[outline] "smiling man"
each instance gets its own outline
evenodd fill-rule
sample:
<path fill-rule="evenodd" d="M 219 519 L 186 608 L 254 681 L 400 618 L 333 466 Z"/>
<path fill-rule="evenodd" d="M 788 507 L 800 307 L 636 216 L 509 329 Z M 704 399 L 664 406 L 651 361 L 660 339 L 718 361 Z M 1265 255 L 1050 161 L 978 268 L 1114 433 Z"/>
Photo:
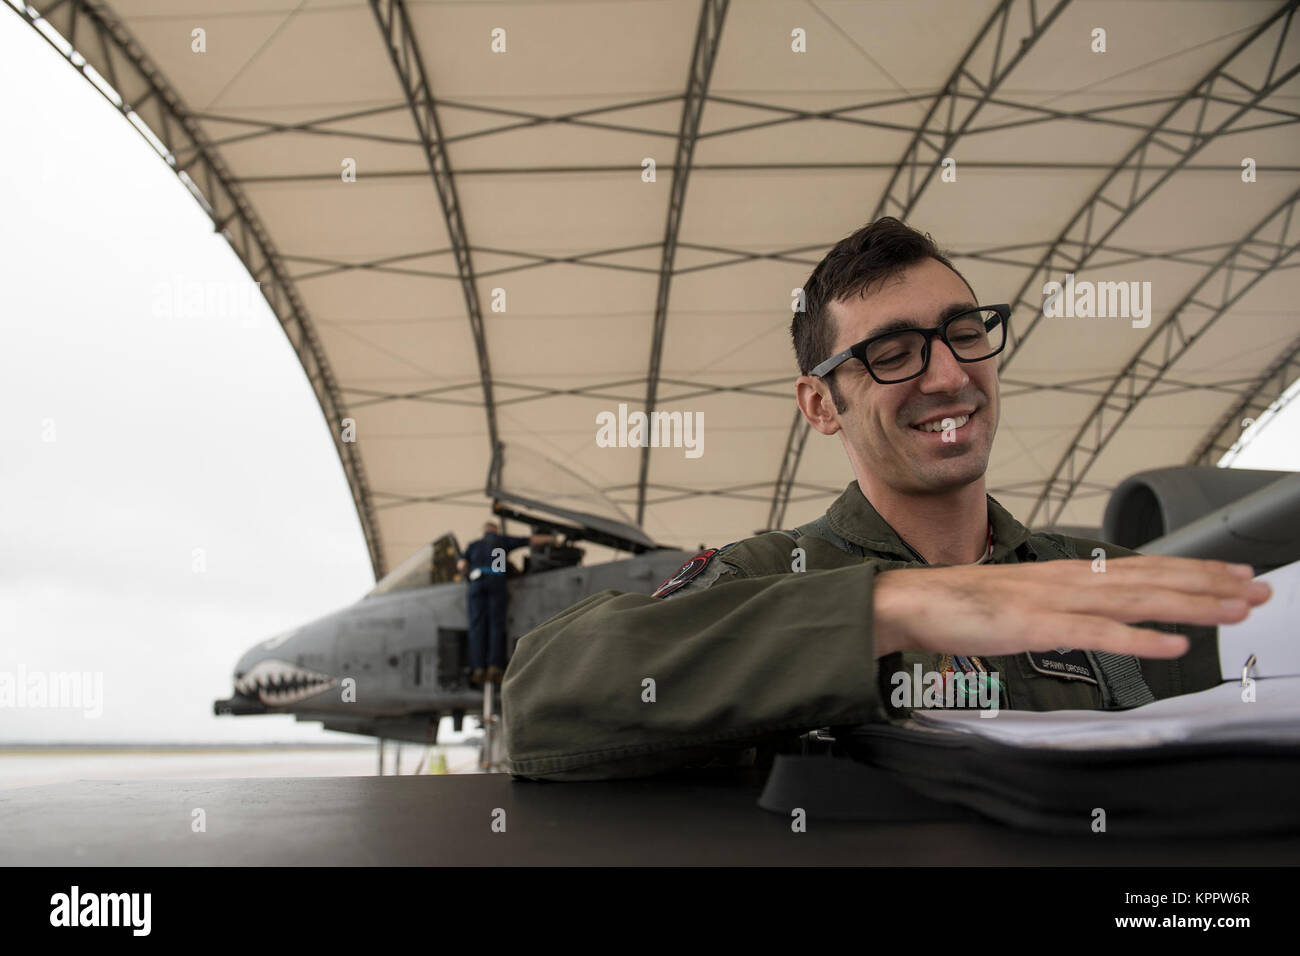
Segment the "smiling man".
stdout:
<path fill-rule="evenodd" d="M 902 720 L 916 706 L 979 706 L 990 710 L 1123 709 L 1219 683 L 1215 625 L 1241 620 L 1270 594 L 1245 565 L 1133 554 L 1104 542 L 1029 531 L 985 491 L 985 474 L 999 418 L 997 356 L 1006 340 L 1010 308 L 982 302 L 930 238 L 887 216 L 837 243 L 805 283 L 806 311 L 795 315 L 791 330 L 800 371 L 794 390 L 803 416 L 820 434 L 838 435 L 856 479 L 821 517 L 792 531 L 774 531 L 700 553 L 650 596 L 606 591 L 587 598 L 521 639 L 502 685 L 508 750 L 516 776 L 574 780 L 637 776 L 682 767 L 767 764 L 772 754 L 798 745 L 798 736 L 815 728 Z"/>

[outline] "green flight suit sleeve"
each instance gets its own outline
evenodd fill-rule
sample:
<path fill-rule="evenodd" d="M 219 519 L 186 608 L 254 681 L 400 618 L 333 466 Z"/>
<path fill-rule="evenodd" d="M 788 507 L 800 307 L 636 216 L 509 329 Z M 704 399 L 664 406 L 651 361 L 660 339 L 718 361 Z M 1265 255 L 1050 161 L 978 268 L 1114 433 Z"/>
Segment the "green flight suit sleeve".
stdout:
<path fill-rule="evenodd" d="M 517 776 L 574 781 L 642 776 L 669 769 L 730 763 L 755 743 L 820 727 L 886 719 L 879 703 L 871 626 L 874 567 L 870 562 L 850 567 L 755 576 L 735 565 L 705 589 L 684 588 L 670 599 L 607 590 L 576 604 L 520 639 L 503 683 L 503 711 L 511 771 Z"/>

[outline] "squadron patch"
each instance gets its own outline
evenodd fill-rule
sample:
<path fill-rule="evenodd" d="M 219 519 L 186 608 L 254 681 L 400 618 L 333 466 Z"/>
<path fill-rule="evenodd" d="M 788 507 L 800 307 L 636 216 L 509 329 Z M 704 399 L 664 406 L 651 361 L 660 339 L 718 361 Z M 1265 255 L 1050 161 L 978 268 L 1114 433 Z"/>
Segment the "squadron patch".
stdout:
<path fill-rule="evenodd" d="M 721 549 L 711 548 L 700 552 L 682 565 L 677 571 L 660 585 L 651 596 L 657 598 L 666 597 L 684 586 L 703 571 L 710 561 Z"/>

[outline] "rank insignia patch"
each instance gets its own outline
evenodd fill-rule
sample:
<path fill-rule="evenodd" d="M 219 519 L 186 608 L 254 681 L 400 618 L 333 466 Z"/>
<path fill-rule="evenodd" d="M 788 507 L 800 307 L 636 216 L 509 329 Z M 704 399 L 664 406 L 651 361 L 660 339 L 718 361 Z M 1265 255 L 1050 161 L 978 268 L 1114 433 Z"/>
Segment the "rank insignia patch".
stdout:
<path fill-rule="evenodd" d="M 721 549 L 711 548 L 700 552 L 682 565 L 674 574 L 662 583 L 651 596 L 657 598 L 666 597 L 679 589 L 702 572 L 712 558 Z"/>

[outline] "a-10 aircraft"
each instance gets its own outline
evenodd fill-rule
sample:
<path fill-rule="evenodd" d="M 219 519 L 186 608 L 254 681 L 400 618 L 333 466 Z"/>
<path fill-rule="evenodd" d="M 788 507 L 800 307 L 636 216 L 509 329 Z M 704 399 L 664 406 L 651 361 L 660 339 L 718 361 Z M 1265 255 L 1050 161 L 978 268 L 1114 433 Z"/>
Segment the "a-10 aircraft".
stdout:
<path fill-rule="evenodd" d="M 357 603 L 253 646 L 235 666 L 233 696 L 213 704 L 217 715 L 293 714 L 299 721 L 320 721 L 325 729 L 430 745 L 436 743 L 441 718 L 451 717 L 458 732 L 466 715 L 482 723 L 493 718 L 492 684 L 481 690 L 469 685 L 467 586 L 455 567 L 462 548 L 449 532 L 418 551 L 383 578 Z M 696 552 L 658 545 L 627 519 L 618 507 L 569 470 L 524 452 L 511 452 L 512 472 L 519 480 L 503 481 L 504 453 L 495 456 L 486 491 L 496 515 L 528 525 L 533 532 L 563 535 L 563 544 L 531 547 L 521 569 L 508 564 L 508 654 L 519 637 L 587 596 L 608 589 L 650 594 Z M 583 540 L 629 553 L 632 557 L 583 567 Z M 496 756 L 479 766 L 500 765 Z"/>
<path fill-rule="evenodd" d="M 466 587 L 455 567 L 461 548 L 450 532 L 427 545 L 386 576 L 359 602 L 252 647 L 237 663 L 233 695 L 214 704 L 217 715 L 292 714 L 300 721 L 319 721 L 326 729 L 422 744 L 436 744 L 440 719 L 451 716 L 458 731 L 467 715 L 489 728 L 497 721 L 490 684 L 482 691 L 469 686 Z M 511 567 L 507 627 L 509 653 L 519 638 L 564 609 L 604 589 L 650 594 L 697 552 L 657 545 L 605 498 L 563 467 L 515 452 L 529 480 L 517 483 L 503 481 L 503 453 L 495 456 L 486 491 L 497 515 L 524 523 L 535 532 L 563 534 L 564 543 L 531 548 L 522 570 Z M 1069 527 L 1056 530 L 1111 542 L 1134 550 L 1251 563 L 1259 574 L 1300 558 L 1300 473 L 1180 466 L 1139 473 L 1119 485 L 1109 501 L 1102 529 Z M 631 553 L 626 559 L 583 567 L 581 540 Z M 500 769 L 499 735 L 488 732 L 480 767 Z"/>

